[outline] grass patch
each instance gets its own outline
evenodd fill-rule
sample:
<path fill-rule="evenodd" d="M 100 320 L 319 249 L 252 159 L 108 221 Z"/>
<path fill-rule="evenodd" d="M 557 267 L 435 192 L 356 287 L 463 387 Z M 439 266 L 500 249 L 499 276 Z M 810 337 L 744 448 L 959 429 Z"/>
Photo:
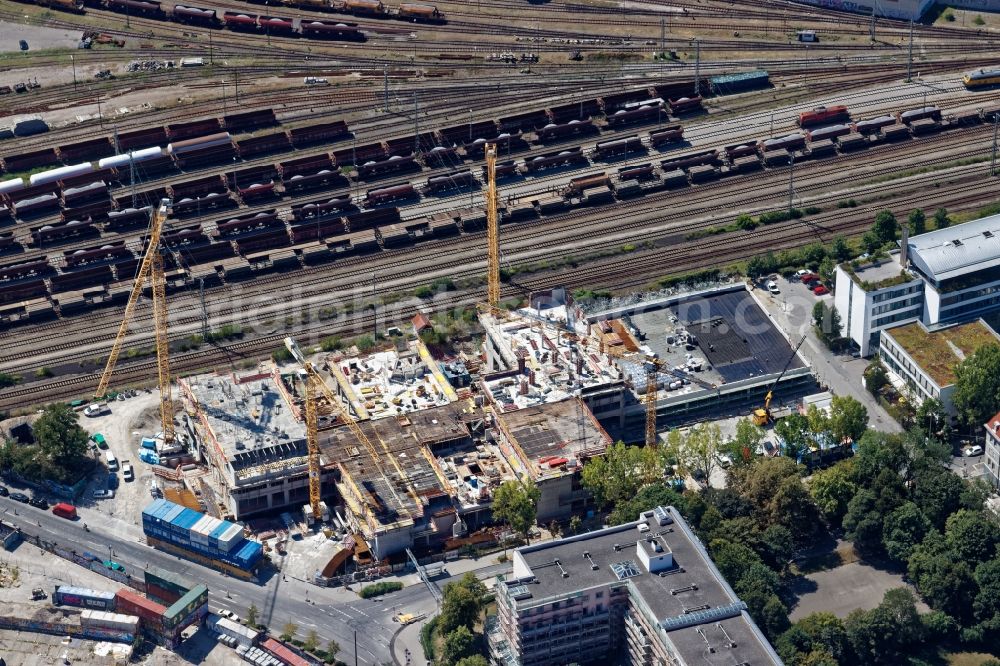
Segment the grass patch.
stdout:
<path fill-rule="evenodd" d="M 867 181 L 861 185 L 877 184 L 888 182 L 912 176 L 935 172 L 951 168 L 971 165 L 986 162 L 990 160 L 990 156 L 979 156 L 955 160 L 939 164 L 928 165 L 895 173 L 885 174 Z"/>

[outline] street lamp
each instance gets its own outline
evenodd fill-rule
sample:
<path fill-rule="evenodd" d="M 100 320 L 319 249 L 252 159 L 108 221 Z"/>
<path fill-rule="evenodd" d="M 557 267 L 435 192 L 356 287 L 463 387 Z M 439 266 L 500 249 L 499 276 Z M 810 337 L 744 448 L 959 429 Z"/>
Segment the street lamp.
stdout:
<path fill-rule="evenodd" d="M 73 79 L 74 89 L 76 88 L 77 84 L 77 80 L 75 66 L 75 55 L 70 55 L 71 59 L 73 75 Z"/>

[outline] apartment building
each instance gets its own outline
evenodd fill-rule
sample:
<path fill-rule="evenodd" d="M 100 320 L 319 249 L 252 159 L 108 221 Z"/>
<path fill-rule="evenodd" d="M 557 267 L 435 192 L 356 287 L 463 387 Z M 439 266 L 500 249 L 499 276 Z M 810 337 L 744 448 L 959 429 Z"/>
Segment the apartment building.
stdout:
<path fill-rule="evenodd" d="M 721 575 L 697 538 L 674 507 L 657 507 L 632 522 L 558 540 L 520 548 L 513 552 L 513 572 L 496 580 L 497 615 L 488 618 L 487 635 L 492 662 L 498 666 L 556 666 L 617 661 L 646 666 L 661 666 L 706 663 L 706 655 L 713 655 L 709 663 L 766 665 L 783 663 L 747 612 L 746 607 Z"/>
<path fill-rule="evenodd" d="M 990 484 L 995 488 L 1000 488 L 1000 413 L 998 413 L 985 424 L 984 458 L 986 466 L 986 477 Z"/>

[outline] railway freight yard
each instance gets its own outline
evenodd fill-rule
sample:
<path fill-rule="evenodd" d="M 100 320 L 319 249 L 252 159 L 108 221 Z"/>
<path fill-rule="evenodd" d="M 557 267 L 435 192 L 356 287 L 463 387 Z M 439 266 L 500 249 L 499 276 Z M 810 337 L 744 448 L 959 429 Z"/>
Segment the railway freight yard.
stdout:
<path fill-rule="evenodd" d="M 197 6 L 156 0 L 0 0 L 0 535 L 11 560 L 0 558 L 0 656 L 8 663 L 186 663 L 525 664 L 608 663 L 602 651 L 626 642 L 632 664 L 699 664 L 707 642 L 715 663 L 797 663 L 730 575 L 701 526 L 662 507 L 639 516 L 636 560 L 613 563 L 611 634 L 568 636 L 592 653 L 533 644 L 546 619 L 517 623 L 519 609 L 566 587 L 570 606 L 604 574 L 598 563 L 540 559 L 546 548 L 597 547 L 636 515 L 609 511 L 615 492 L 595 478 L 643 478 L 636 503 L 655 487 L 676 500 L 736 493 L 744 467 L 790 457 L 804 477 L 856 454 L 861 433 L 819 436 L 821 419 L 837 423 L 843 399 L 866 403 L 873 428 L 901 431 L 885 395 L 918 404 L 924 394 L 955 420 L 947 372 L 921 372 L 912 328 L 962 359 L 995 340 L 996 193 L 1000 20 L 988 1 L 945 6 L 909 0 L 845 11 L 818 1 L 479 2 L 385 3 L 379 0 L 201 0 Z M 455 654 L 435 616 L 450 617 L 448 578 L 467 572 L 491 584 L 497 597 L 470 626 L 473 647 Z M 642 599 L 644 572 L 716 578 L 682 611 Z M 874 401 L 861 376 L 870 356 L 885 359 L 888 391 Z M 809 444 L 796 445 L 784 425 L 798 418 L 813 430 Z M 561 571 L 554 584 L 528 563 Z M 678 581 L 671 598 L 700 589 Z M 39 649 L 2 652 L 31 639 Z"/>

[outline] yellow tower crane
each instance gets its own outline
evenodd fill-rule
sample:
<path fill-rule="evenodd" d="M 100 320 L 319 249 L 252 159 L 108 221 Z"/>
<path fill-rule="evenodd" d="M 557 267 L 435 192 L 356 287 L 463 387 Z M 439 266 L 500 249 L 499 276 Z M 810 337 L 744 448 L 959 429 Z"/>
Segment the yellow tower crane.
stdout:
<path fill-rule="evenodd" d="M 171 211 L 172 201 L 165 198 L 157 209 L 153 212 L 147 246 L 126 305 L 125 312 L 95 394 L 98 400 L 106 395 L 131 319 L 147 278 L 151 281 L 158 376 L 160 395 L 160 408 L 164 442 L 168 444 L 175 440 L 169 361 L 169 345 L 167 325 L 167 306 L 165 292 L 166 281 L 160 239 L 164 223 Z"/>
<path fill-rule="evenodd" d="M 487 304 L 491 313 L 495 315 L 499 312 L 500 292 L 500 257 L 498 207 L 496 181 L 496 162 L 497 152 L 495 143 L 487 143 L 485 147 L 486 170 L 487 180 L 486 203 L 488 250 L 488 295 Z"/>
<path fill-rule="evenodd" d="M 333 411 L 349 428 L 356 439 L 365 447 L 379 471 L 385 477 L 382 458 L 363 430 L 347 409 L 342 408 L 339 400 L 320 375 L 312 363 L 307 360 L 295 341 L 289 337 L 285 339 L 285 346 L 306 372 L 305 400 L 310 487 L 310 504 L 317 519 L 321 516 L 320 503 L 320 452 L 318 436 L 318 409 L 316 399 L 318 393 L 324 395 Z M 411 496 L 419 508 L 421 501 L 414 488 L 394 457 L 386 450 L 400 478 L 404 480 Z M 383 449 L 388 448 L 382 443 Z"/>

